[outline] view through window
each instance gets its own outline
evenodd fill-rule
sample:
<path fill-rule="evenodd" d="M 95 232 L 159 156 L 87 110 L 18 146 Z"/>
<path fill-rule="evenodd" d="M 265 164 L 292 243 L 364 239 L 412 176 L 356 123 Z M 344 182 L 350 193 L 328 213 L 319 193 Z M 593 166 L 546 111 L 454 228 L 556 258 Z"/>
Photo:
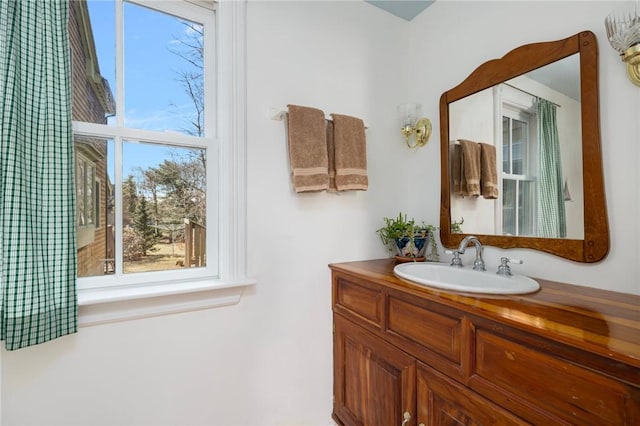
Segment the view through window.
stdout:
<path fill-rule="evenodd" d="M 205 90 L 205 37 L 213 35 L 212 20 L 198 18 L 206 15 L 200 7 L 183 2 L 135 2 L 92 0 L 88 1 L 71 1 L 69 27 L 72 61 L 74 134 L 76 150 L 76 180 L 78 239 L 78 277 L 122 276 L 149 272 L 194 270 L 213 266 L 217 254 L 208 251 L 213 245 L 206 229 L 214 216 L 211 212 L 211 176 L 215 174 L 209 154 L 215 125 L 210 92 Z"/>

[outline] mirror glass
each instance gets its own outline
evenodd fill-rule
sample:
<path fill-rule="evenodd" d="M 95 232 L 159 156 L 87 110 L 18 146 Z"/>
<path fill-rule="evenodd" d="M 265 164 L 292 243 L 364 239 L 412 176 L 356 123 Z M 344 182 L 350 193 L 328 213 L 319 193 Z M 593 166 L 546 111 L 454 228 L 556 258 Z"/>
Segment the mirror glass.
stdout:
<path fill-rule="evenodd" d="M 514 49 L 502 58 L 484 63 L 459 85 L 442 95 L 440 106 L 441 120 L 442 189 L 441 236 L 444 247 L 455 247 L 466 234 L 478 235 L 484 244 L 506 248 L 519 247 L 538 249 L 577 261 L 594 262 L 603 258 L 608 251 L 609 244 L 600 147 L 597 75 L 597 43 L 594 34 L 587 31 L 562 40 L 531 44 Z"/>
<path fill-rule="evenodd" d="M 495 169 L 497 190 L 490 197 L 469 195 L 463 190 L 452 190 L 450 198 L 452 219 L 463 224 L 459 227 L 466 233 L 516 236 L 569 238 L 580 239 L 584 238 L 584 219 L 582 179 L 582 151 L 579 54 L 575 54 L 449 104 L 450 167 L 454 167 L 455 145 L 461 139 L 480 142 L 495 146 Z M 540 166 L 550 163 L 557 168 L 557 178 L 561 185 L 554 189 L 562 193 L 560 202 L 552 203 L 553 211 L 543 211 L 540 184 Z M 548 130 L 556 132 L 559 151 L 558 162 L 540 157 L 555 151 L 541 149 L 540 133 L 544 133 L 545 126 L 556 126 Z M 555 111 L 556 122 L 541 122 L 537 109 L 539 99 L 548 100 Z M 548 230 L 559 217 L 564 224 L 564 232 L 552 232 Z"/>

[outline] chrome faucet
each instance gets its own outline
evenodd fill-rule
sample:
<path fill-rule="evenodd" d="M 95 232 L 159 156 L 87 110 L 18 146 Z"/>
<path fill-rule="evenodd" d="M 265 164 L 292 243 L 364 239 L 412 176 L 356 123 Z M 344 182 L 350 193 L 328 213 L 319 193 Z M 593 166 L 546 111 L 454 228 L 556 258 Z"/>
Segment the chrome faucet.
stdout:
<path fill-rule="evenodd" d="M 476 251 L 476 257 L 473 266 L 473 270 L 482 271 L 486 271 L 485 264 L 483 258 L 483 247 L 482 245 L 476 236 L 466 236 L 461 242 L 456 252 L 459 254 L 464 254 L 467 246 L 471 243 L 473 243 L 475 247 Z"/>
<path fill-rule="evenodd" d="M 513 275 L 510 268 L 509 263 L 523 264 L 524 262 L 522 260 L 506 258 L 507 257 L 501 257 L 501 264 L 498 268 L 498 270 L 496 274 L 503 276 L 509 277 Z"/>

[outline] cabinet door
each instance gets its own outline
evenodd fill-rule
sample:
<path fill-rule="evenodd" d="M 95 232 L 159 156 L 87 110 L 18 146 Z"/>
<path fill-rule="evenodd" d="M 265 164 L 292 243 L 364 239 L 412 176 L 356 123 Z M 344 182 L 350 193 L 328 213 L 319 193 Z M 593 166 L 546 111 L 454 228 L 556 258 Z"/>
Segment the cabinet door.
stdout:
<path fill-rule="evenodd" d="M 388 426 L 396 425 L 415 426 L 415 359 L 346 319 L 338 314 L 334 314 L 334 419 L 343 425 Z"/>
<path fill-rule="evenodd" d="M 419 426 L 488 426 L 525 425 L 529 424 L 472 391 L 423 364 L 418 363 L 417 376 L 417 386 L 418 422 Z"/>

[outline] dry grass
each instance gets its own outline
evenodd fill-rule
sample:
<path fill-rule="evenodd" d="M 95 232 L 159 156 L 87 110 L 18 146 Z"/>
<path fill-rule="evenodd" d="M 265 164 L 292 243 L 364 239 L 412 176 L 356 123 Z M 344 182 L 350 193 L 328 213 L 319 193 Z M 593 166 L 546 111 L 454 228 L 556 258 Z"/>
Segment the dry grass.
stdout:
<path fill-rule="evenodd" d="M 124 273 L 158 271 L 165 270 L 180 269 L 184 266 L 180 263 L 184 261 L 184 243 L 176 243 L 172 244 L 160 243 L 155 246 L 158 250 L 149 254 L 149 255 L 138 261 L 124 261 Z"/>

